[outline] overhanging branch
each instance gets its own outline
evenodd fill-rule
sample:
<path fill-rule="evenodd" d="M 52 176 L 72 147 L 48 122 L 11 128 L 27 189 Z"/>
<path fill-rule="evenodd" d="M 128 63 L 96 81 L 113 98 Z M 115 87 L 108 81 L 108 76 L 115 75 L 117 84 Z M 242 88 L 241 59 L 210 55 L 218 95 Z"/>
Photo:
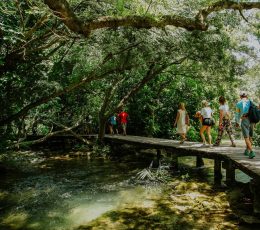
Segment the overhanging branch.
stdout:
<path fill-rule="evenodd" d="M 133 27 L 138 28 L 163 28 L 168 25 L 170 25 L 187 29 L 189 31 L 197 30 L 206 31 L 208 27 L 206 20 L 209 14 L 220 11 L 230 9 L 235 10 L 239 10 L 260 9 L 260 2 L 239 2 L 223 0 L 209 6 L 200 10 L 194 19 L 187 18 L 182 16 L 174 15 L 153 16 L 153 17 L 144 15 L 142 16 L 138 15 L 134 15 L 122 17 L 110 17 L 108 16 L 99 18 L 86 23 L 79 19 L 74 13 L 69 4 L 66 0 L 44 0 L 44 2 L 53 12 L 57 16 L 58 16 L 69 29 L 74 32 L 82 35 L 88 37 L 92 31 L 103 28 Z"/>

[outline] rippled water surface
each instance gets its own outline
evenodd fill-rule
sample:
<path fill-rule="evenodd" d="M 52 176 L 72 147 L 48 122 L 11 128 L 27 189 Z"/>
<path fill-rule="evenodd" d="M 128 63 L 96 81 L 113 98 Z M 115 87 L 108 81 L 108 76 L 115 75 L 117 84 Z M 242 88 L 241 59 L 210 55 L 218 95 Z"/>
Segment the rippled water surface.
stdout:
<path fill-rule="evenodd" d="M 188 187 L 184 188 L 185 192 L 182 195 L 177 188 L 182 189 L 189 184 L 184 181 L 190 176 L 186 173 L 178 176 L 183 181 L 177 183 L 174 179 L 165 183 L 152 182 L 148 183 L 137 180 L 137 173 L 143 169 L 148 167 L 152 159 L 147 158 L 137 159 L 133 158 L 127 161 L 122 162 L 99 159 L 95 160 L 90 160 L 85 157 L 77 158 L 72 158 L 67 156 L 46 158 L 38 153 L 27 153 L 25 157 L 13 155 L 15 161 L 19 162 L 19 168 L 1 176 L 0 195 L 1 208 L 0 211 L 1 229 L 51 229 L 55 230 L 62 229 L 74 229 L 91 224 L 98 229 L 107 229 L 111 228 L 120 229 L 132 228 L 131 222 L 127 223 L 126 219 L 134 218 L 137 213 L 137 209 L 147 213 L 152 218 L 156 224 L 162 222 L 157 219 L 165 216 L 162 220 L 169 229 L 177 229 L 172 227 L 172 219 L 164 219 L 168 215 L 178 215 L 188 209 L 187 200 L 192 199 L 187 197 Z M 207 194 L 202 196 L 208 196 L 214 191 L 204 185 L 191 182 L 190 187 L 194 202 L 201 195 L 196 191 L 205 189 Z M 161 210 L 161 205 L 172 205 L 173 201 L 176 205 L 166 212 L 164 207 L 159 215 L 157 210 Z M 195 162 L 194 158 L 183 158 L 183 162 L 191 165 Z M 212 170 L 208 170 L 207 174 L 209 182 L 212 181 Z M 144 229 L 145 223 L 141 223 L 134 228 Z M 186 198 L 181 201 L 176 199 L 183 196 Z M 158 224 L 151 229 L 160 229 Z M 246 180 L 246 176 L 241 175 L 242 180 Z M 126 210 L 129 217 L 124 217 Z M 221 207 L 216 206 L 215 209 L 221 210 Z M 147 223 L 154 222 L 148 218 Z M 230 221 L 230 225 L 234 227 L 234 223 Z M 122 215 L 123 220 L 117 219 Z M 211 197 L 217 197 L 213 193 Z M 147 215 L 144 213 L 138 217 Z M 220 197 L 225 196 L 220 193 Z M 207 202 L 207 198 L 202 198 Z"/>

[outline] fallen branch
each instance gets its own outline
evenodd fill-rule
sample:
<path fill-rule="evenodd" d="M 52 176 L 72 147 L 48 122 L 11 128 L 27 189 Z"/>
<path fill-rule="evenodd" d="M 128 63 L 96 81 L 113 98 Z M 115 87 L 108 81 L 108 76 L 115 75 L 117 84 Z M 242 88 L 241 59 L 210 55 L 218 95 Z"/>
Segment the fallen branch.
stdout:
<path fill-rule="evenodd" d="M 47 135 L 43 137 L 36 140 L 30 141 L 19 142 L 14 144 L 14 145 L 8 147 L 8 149 L 19 149 L 23 147 L 27 147 L 33 145 L 39 144 L 44 142 L 52 137 L 57 135 L 67 133 L 65 132 L 70 132 L 79 125 L 78 124 L 77 122 L 74 126 L 70 127 L 66 127 L 62 130 L 57 131 L 48 133 Z"/>
<path fill-rule="evenodd" d="M 86 144 L 90 144 L 88 140 L 85 139 L 81 136 L 76 133 L 68 127 L 62 124 L 53 122 L 53 124 L 57 125 L 57 126 L 68 130 L 65 132 L 69 132 L 71 134 L 77 139 L 85 143 Z M 77 122 L 77 127 L 78 125 L 78 124 L 81 122 Z"/>

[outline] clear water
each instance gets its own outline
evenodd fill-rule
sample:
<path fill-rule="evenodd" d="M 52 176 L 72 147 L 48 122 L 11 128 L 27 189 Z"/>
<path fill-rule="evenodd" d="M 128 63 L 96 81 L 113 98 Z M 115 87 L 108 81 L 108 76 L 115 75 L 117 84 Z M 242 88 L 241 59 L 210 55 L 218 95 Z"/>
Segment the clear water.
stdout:
<path fill-rule="evenodd" d="M 56 230 L 62 230 L 75 229 L 80 226 L 91 222 L 108 212 L 119 209 L 124 209 L 130 206 L 138 205 L 145 209 L 153 206 L 156 199 L 161 196 L 165 185 L 164 183 L 140 183 L 136 178 L 137 173 L 141 170 L 149 166 L 152 158 L 147 158 L 137 159 L 133 158 L 125 162 L 111 161 L 100 159 L 94 160 L 90 160 L 85 157 L 77 158 L 63 157 L 47 158 L 36 153 L 31 153 L 24 158 L 14 155 L 15 160 L 19 161 L 19 167 L 11 173 L 1 175 L 0 194 L 0 229 L 32 229 L 43 230 L 47 229 Z M 206 159 L 207 171 L 207 180 L 212 183 L 213 173 L 212 162 Z M 195 165 L 195 158 L 182 158 L 182 163 L 189 165 Z M 248 178 L 244 174 L 238 174 L 238 178 L 245 182 Z"/>
<path fill-rule="evenodd" d="M 125 191 L 131 191 L 134 187 L 132 180 L 140 169 L 147 167 L 148 162 L 132 162 L 122 163 L 102 160 L 90 160 L 86 158 L 71 158 L 67 157 L 54 159 L 35 158 L 31 157 L 30 167 L 17 169 L 22 171 L 9 173 L 1 176 L 0 193 L 0 205 L 1 229 L 70 229 L 94 219 L 100 215 L 116 207 L 120 201 L 120 194 Z"/>

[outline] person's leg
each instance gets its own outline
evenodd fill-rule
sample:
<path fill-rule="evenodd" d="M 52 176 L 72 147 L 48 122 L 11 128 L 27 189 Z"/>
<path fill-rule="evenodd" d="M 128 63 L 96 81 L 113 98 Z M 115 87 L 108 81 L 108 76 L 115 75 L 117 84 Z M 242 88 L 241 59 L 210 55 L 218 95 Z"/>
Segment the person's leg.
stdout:
<path fill-rule="evenodd" d="M 248 119 L 242 119 L 241 124 L 242 134 L 243 134 L 246 146 L 246 150 L 245 150 L 244 154 L 248 156 L 249 154 L 252 150 L 252 144 L 250 140 L 250 134 L 249 136 L 250 130 L 250 123 Z"/>
<path fill-rule="evenodd" d="M 186 138 L 185 139 L 185 134 L 184 133 L 180 133 L 181 141 L 180 143 L 184 143 L 184 142 Z"/>
<path fill-rule="evenodd" d="M 187 140 L 186 135 L 186 133 L 183 133 L 183 139 L 184 141 Z"/>
<path fill-rule="evenodd" d="M 123 131 L 123 135 L 126 135 L 126 123 L 123 123 L 122 125 Z"/>
<path fill-rule="evenodd" d="M 221 141 L 224 130 L 224 127 L 219 127 L 218 130 L 218 136 L 214 145 L 215 146 L 219 146 Z"/>
<path fill-rule="evenodd" d="M 203 125 L 200 130 L 200 135 L 202 139 L 204 146 L 206 144 L 206 140 L 204 134 L 204 132 L 206 129 L 208 127 Z"/>
<path fill-rule="evenodd" d="M 212 145 L 212 141 L 211 130 L 211 126 L 209 126 L 206 128 L 207 136 L 208 134 L 209 145 L 211 146 Z"/>
<path fill-rule="evenodd" d="M 246 144 L 247 149 L 250 151 L 252 151 L 252 145 L 249 137 L 245 137 L 244 139 Z"/>
<path fill-rule="evenodd" d="M 113 130 L 113 126 L 111 125 L 109 125 L 109 128 L 110 134 L 114 134 Z"/>
<path fill-rule="evenodd" d="M 225 128 L 228 134 L 230 140 L 232 144 L 232 147 L 236 147 L 235 141 L 233 133 L 232 126 L 230 121 L 228 121 L 228 122 L 225 126 Z"/>

